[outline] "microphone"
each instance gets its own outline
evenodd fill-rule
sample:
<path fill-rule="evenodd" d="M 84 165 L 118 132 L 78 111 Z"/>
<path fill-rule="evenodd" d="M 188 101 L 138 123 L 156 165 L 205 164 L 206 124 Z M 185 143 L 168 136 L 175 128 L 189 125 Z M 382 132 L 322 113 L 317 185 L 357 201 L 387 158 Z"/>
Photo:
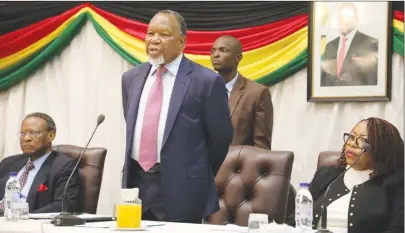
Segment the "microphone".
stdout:
<path fill-rule="evenodd" d="M 333 233 L 333 232 L 327 229 L 327 207 L 325 201 L 326 198 L 329 191 L 329 190 L 337 180 L 349 170 L 358 162 L 360 158 L 365 152 L 370 150 L 371 146 L 366 142 L 363 143 L 363 144 L 361 153 L 353 164 L 343 172 L 329 184 L 323 196 L 323 202 L 324 202 L 320 218 L 321 218 L 321 229 L 320 229 L 315 233 Z"/>
<path fill-rule="evenodd" d="M 62 212 L 51 220 L 51 223 L 56 226 L 68 226 L 83 225 L 85 224 L 85 220 L 73 215 L 73 214 L 66 211 L 64 207 L 65 207 L 65 202 L 67 189 L 71 179 L 79 164 L 83 156 L 83 155 L 92 139 L 99 125 L 105 120 L 105 116 L 102 114 L 100 114 L 97 119 L 97 124 L 92 134 L 85 147 L 81 152 L 76 164 L 71 173 L 66 183 L 62 199 Z"/>

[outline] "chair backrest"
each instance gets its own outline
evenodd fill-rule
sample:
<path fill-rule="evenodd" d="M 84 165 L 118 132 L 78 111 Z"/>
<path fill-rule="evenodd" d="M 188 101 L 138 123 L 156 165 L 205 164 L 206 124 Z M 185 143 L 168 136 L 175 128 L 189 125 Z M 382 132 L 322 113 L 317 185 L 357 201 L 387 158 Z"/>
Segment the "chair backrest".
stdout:
<path fill-rule="evenodd" d="M 96 213 L 98 202 L 102 179 L 105 159 L 107 153 L 107 149 L 103 148 L 87 148 L 78 167 L 81 180 L 81 193 L 82 211 L 87 213 L 94 214 Z M 77 160 L 84 147 L 80 147 L 71 145 L 54 145 L 52 150 L 59 152 Z"/>
<path fill-rule="evenodd" d="M 248 226 L 248 218 L 250 213 L 264 213 L 268 215 L 270 221 L 274 220 L 279 223 L 283 223 L 285 219 L 290 180 L 294 156 L 293 152 L 283 151 L 272 151 L 250 146 L 231 146 L 227 156 L 214 180 L 218 191 L 220 206 L 220 211 L 208 217 L 208 222 L 212 224 L 225 224 L 230 223 L 244 226 Z"/>
<path fill-rule="evenodd" d="M 338 164 L 338 160 L 341 155 L 342 152 L 340 151 L 324 151 L 320 153 L 318 157 L 317 168 L 324 166 L 337 166 Z"/>

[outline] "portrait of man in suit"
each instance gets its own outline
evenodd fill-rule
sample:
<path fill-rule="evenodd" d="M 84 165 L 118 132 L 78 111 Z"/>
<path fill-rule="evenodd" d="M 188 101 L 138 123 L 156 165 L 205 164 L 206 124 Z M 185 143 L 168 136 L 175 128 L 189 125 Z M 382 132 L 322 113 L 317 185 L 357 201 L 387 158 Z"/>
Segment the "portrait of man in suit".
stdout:
<path fill-rule="evenodd" d="M 223 78 L 215 72 L 188 59 L 182 54 L 185 47 L 187 30 L 186 23 L 182 16 L 176 12 L 169 10 L 164 10 L 156 14 L 149 23 L 145 39 L 146 52 L 149 58 L 148 62 L 140 64 L 123 74 L 122 81 L 122 99 L 126 129 L 126 148 L 122 182 L 122 188 L 139 188 L 139 195 L 142 202 L 142 219 L 147 220 L 152 220 L 197 223 L 201 223 L 202 219 L 218 211 L 219 207 L 217 192 L 214 179 L 227 154 L 233 135 L 233 131 L 225 85 Z"/>
<path fill-rule="evenodd" d="M 248 145 L 266 149 L 271 149 L 271 144 L 273 124 L 273 107 L 269 89 L 265 86 L 250 80 L 239 73 L 238 68 L 239 63 L 242 59 L 242 46 L 239 40 L 235 37 L 226 35 L 218 38 L 214 43 L 211 50 L 211 62 L 213 67 L 224 79 L 226 83 L 226 87 L 229 98 L 229 103 L 231 118 L 234 128 L 234 133 L 232 145 Z"/>
<path fill-rule="evenodd" d="M 340 4 L 337 10 L 337 15 L 339 30 L 339 36 L 326 44 L 325 50 L 321 60 L 321 86 L 362 86 L 377 85 L 378 69 L 378 40 L 375 38 L 362 32 L 357 28 L 359 19 L 358 14 L 358 10 L 355 4 L 350 2 L 345 2 Z"/>
<path fill-rule="evenodd" d="M 6 157 L 0 163 L 0 200 L 4 199 L 5 186 L 11 172 L 16 172 L 21 186 L 21 198 L 25 198 L 29 206 L 29 213 L 43 213 L 62 212 L 62 199 L 66 183 L 75 166 L 76 161 L 67 156 L 52 150 L 52 143 L 56 135 L 56 126 L 54 120 L 46 114 L 37 112 L 27 115 L 21 124 L 21 128 L 18 134 L 20 141 L 20 146 L 23 154 Z M 71 212 L 80 212 L 80 179 L 77 169 L 73 174 L 67 188 L 66 197 L 64 201 L 64 210 Z"/>

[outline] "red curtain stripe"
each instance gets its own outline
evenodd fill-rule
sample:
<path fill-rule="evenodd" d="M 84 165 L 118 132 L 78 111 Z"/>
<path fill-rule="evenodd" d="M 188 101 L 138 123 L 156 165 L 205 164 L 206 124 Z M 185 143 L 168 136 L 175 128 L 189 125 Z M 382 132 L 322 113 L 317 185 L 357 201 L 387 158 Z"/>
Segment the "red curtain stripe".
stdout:
<path fill-rule="evenodd" d="M 231 35 L 236 37 L 241 41 L 244 51 L 248 51 L 268 45 L 288 36 L 307 26 L 308 22 L 308 18 L 307 14 L 302 14 L 287 19 L 255 27 L 231 30 L 217 31 L 197 31 L 189 30 L 187 36 L 187 44 L 185 53 L 206 55 L 210 54 L 211 46 L 218 37 L 222 35 Z M 58 16 L 49 18 L 13 32 L 8 33 L 0 37 L 0 58 L 6 57 L 19 51 L 34 43 L 49 34 L 84 7 L 88 6 L 104 18 L 121 30 L 139 39 L 143 40 L 147 29 L 147 24 L 121 17 L 108 12 L 96 7 L 89 3 L 86 3 L 71 9 Z M 393 13 L 394 18 L 403 22 L 404 18 L 404 13 L 396 10 Z"/>
<path fill-rule="evenodd" d="M 207 55 L 210 54 L 211 46 L 218 37 L 222 35 L 231 35 L 236 37 L 242 42 L 244 52 L 265 46 L 281 39 L 301 29 L 307 25 L 307 14 L 295 16 L 287 19 L 259 26 L 249 28 L 221 31 L 199 31 L 187 30 L 187 45 L 184 53 Z M 121 30 L 139 39 L 143 40 L 148 26 L 147 24 L 142 23 L 117 16 L 94 6 L 91 6 L 92 9 Z"/>
<path fill-rule="evenodd" d="M 399 10 L 394 10 L 393 15 L 394 15 L 394 19 L 398 20 L 403 22 L 404 20 L 404 12 L 398 11 Z"/>
<path fill-rule="evenodd" d="M 58 16 L 52 17 L 34 24 L 27 27 L 4 35 L 0 37 L 0 58 L 8 56 L 21 50 L 36 42 L 49 34 L 61 25 L 67 20 L 75 14 L 82 8 L 86 5 L 83 4 L 65 12 Z"/>

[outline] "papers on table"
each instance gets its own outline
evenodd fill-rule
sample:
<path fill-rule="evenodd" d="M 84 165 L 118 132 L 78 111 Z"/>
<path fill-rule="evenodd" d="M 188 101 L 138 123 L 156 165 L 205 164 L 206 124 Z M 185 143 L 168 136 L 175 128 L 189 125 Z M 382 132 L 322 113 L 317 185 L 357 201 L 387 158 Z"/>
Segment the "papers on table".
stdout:
<path fill-rule="evenodd" d="M 88 214 L 84 213 L 85 214 L 75 215 L 76 216 L 83 219 L 87 221 L 111 221 L 113 217 L 105 215 Z M 32 219 L 51 219 L 56 216 L 60 214 L 58 213 L 38 213 L 34 214 L 29 214 L 29 218 Z"/>

